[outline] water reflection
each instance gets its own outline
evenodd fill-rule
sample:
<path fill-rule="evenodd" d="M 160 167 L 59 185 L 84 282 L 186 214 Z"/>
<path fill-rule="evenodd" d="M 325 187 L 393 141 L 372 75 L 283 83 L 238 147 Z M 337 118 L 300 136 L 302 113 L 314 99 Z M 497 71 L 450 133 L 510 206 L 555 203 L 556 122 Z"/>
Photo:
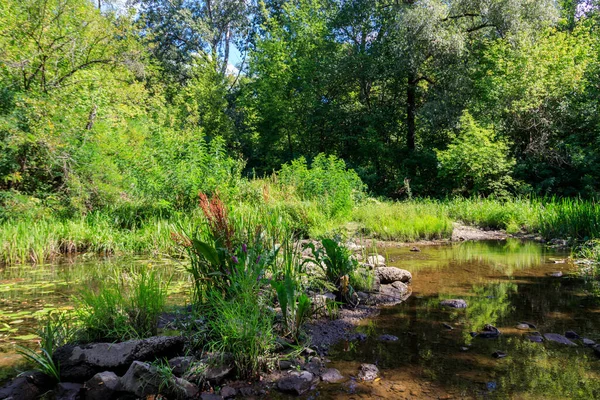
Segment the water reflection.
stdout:
<path fill-rule="evenodd" d="M 385 377 L 377 384 L 368 385 L 370 397 L 411 398 L 434 398 L 447 396 L 463 398 L 600 398 L 600 365 L 592 350 L 583 346 L 570 347 L 554 343 L 533 343 L 526 338 L 538 332 L 563 334 L 568 330 L 574 330 L 584 337 L 600 340 L 600 311 L 587 295 L 584 281 L 570 277 L 556 278 L 548 275 L 558 268 L 554 261 L 568 255 L 547 250 L 539 244 L 509 241 L 489 243 L 463 243 L 456 246 L 423 248 L 421 253 L 413 254 L 402 248 L 390 253 L 394 265 L 411 270 L 413 274 L 413 296 L 406 303 L 382 310 L 380 316 L 366 323 L 363 329 L 370 331 L 369 339 L 348 349 L 336 348 L 332 355 L 334 367 L 351 374 L 361 362 L 377 363 Z M 492 339 L 473 337 L 470 332 L 482 330 L 486 324 L 492 324 L 501 330 L 500 338 Z M 439 301 L 450 298 L 462 298 L 468 302 L 467 309 L 440 308 Z M 338 398 L 347 389 L 342 385 L 336 388 L 326 388 L 323 397 Z M 401 340 L 393 343 L 378 342 L 376 338 L 381 334 L 397 335 Z M 537 329 L 516 327 L 522 321 L 531 322 Z M 498 351 L 508 354 L 506 358 L 496 359 L 491 355 Z M 559 264 L 566 276 L 571 265 Z"/>

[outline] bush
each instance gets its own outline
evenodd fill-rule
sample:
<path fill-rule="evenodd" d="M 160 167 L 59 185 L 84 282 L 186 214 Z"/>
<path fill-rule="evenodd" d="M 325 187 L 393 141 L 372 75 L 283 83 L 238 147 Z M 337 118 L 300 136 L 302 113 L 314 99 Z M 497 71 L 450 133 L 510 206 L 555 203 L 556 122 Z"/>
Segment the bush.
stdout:
<path fill-rule="evenodd" d="M 439 169 L 439 177 L 451 184 L 451 191 L 466 195 L 497 195 L 506 196 L 515 184 L 511 176 L 516 161 L 509 156 L 509 146 L 507 142 L 496 137 L 492 129 L 480 126 L 466 110 L 460 120 L 460 132 L 458 136 L 454 136 L 446 150 L 437 150 L 437 156 L 440 164 Z"/>
<path fill-rule="evenodd" d="M 302 157 L 288 164 L 283 165 L 281 170 L 278 174 L 279 182 L 283 185 L 294 187 L 296 192 L 304 200 L 318 200 L 326 215 L 330 217 L 349 214 L 355 203 L 364 197 L 365 187 L 355 171 L 346 168 L 345 162 L 333 155 L 327 156 L 321 152 L 313 161 L 309 169 L 306 160 Z"/>

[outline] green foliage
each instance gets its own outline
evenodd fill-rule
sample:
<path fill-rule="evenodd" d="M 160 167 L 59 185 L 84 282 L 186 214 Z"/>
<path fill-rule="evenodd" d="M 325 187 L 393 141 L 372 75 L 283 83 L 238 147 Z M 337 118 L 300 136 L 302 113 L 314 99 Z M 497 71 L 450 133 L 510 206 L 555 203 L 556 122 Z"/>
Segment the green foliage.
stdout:
<path fill-rule="evenodd" d="M 574 240 L 584 240 L 600 238 L 600 205 L 595 201 L 585 201 L 578 199 L 557 199 L 553 198 L 548 201 L 543 201 L 540 203 L 539 230 L 545 238 L 562 238 Z"/>
<path fill-rule="evenodd" d="M 293 187 L 302 200 L 320 200 L 326 216 L 331 217 L 348 214 L 356 202 L 363 198 L 365 188 L 357 174 L 352 170 L 347 169 L 345 162 L 333 155 L 327 156 L 322 153 L 315 157 L 309 169 L 305 159 L 301 158 L 284 165 L 278 174 L 278 178 L 281 184 Z"/>
<path fill-rule="evenodd" d="M 107 281 L 98 282 L 97 289 L 89 288 L 83 289 L 76 298 L 78 306 L 76 311 L 77 317 L 82 326 L 82 337 L 86 340 L 125 340 L 133 338 L 143 338 L 156 335 L 159 315 L 163 312 L 166 300 L 168 287 L 170 281 L 153 269 L 144 267 L 137 271 L 131 271 L 115 277 Z"/>
<path fill-rule="evenodd" d="M 320 240 L 320 247 L 317 248 L 312 242 L 307 245 L 312 250 L 312 259 L 316 265 L 320 266 L 325 274 L 326 280 L 336 288 L 337 296 L 347 303 L 356 304 L 355 292 L 350 282 L 350 278 L 354 273 L 358 266 L 357 260 L 351 257 L 351 252 L 341 243 L 339 238 L 332 239 L 327 238 Z"/>
<path fill-rule="evenodd" d="M 27 361 L 33 363 L 38 370 L 58 382 L 60 381 L 60 365 L 53 360 L 52 355 L 57 348 L 66 344 L 74 339 L 76 330 L 72 324 L 71 316 L 65 313 L 49 313 L 46 317 L 42 326 L 36 333 L 40 338 L 40 349 L 41 353 L 38 353 L 34 350 L 25 347 L 19 346 L 18 351 Z"/>
<path fill-rule="evenodd" d="M 467 110 L 460 119 L 460 133 L 455 137 L 445 150 L 438 150 L 437 155 L 440 165 L 439 174 L 441 179 L 449 181 L 454 192 L 467 195 L 489 195 L 506 196 L 513 187 L 514 182 L 511 176 L 515 161 L 509 155 L 509 147 L 506 142 L 496 137 L 491 129 L 479 126 Z"/>

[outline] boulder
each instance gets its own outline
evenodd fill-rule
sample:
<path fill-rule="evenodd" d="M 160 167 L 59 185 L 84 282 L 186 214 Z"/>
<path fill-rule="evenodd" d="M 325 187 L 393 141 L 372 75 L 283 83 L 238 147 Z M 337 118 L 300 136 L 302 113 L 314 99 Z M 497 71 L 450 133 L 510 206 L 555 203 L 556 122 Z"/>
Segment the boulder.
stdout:
<path fill-rule="evenodd" d="M 209 382 L 213 385 L 217 385 L 231 373 L 234 369 L 232 360 L 230 356 L 218 354 L 212 354 L 192 364 L 186 373 L 183 377 L 187 380 L 193 382 Z"/>
<path fill-rule="evenodd" d="M 412 276 L 410 272 L 406 270 L 394 267 L 378 267 L 376 270 L 379 280 L 381 284 L 390 284 L 396 282 L 408 283 L 412 281 Z"/>
<path fill-rule="evenodd" d="M 345 379 L 343 375 L 342 376 L 338 369 L 333 368 L 327 368 L 323 373 L 321 376 L 321 380 L 325 382 L 332 383 L 334 383 L 342 381 Z"/>
<path fill-rule="evenodd" d="M 571 346 L 576 346 L 578 345 L 568 339 L 564 336 L 559 334 L 553 333 L 545 333 L 544 336 L 546 340 L 566 345 Z"/>
<path fill-rule="evenodd" d="M 297 395 L 301 395 L 311 389 L 314 376 L 313 374 L 307 371 L 300 372 L 295 372 L 288 376 L 278 381 L 277 386 L 280 391 L 287 393 L 292 393 Z"/>
<path fill-rule="evenodd" d="M 583 337 L 582 342 L 585 346 L 591 347 L 595 345 L 596 345 L 596 343 L 595 341 L 588 338 L 584 338 Z"/>
<path fill-rule="evenodd" d="M 372 296 L 372 297 L 377 304 L 391 305 L 395 305 L 405 301 L 409 298 L 412 293 L 411 288 L 405 284 L 401 282 L 395 282 L 391 284 L 381 285 L 378 292 Z"/>
<path fill-rule="evenodd" d="M 148 361 L 163 357 L 171 357 L 183 351 L 184 337 L 153 337 L 147 339 L 130 341 L 118 343 L 98 343 L 86 345 L 68 345 L 58 348 L 53 355 L 53 360 L 61 365 L 61 379 L 67 381 L 82 382 L 88 380 L 97 373 L 107 371 L 112 371 L 118 374 L 124 373 L 134 360 L 139 361 Z"/>
<path fill-rule="evenodd" d="M 138 397 L 143 397 L 154 394 L 158 394 L 162 381 L 156 367 L 148 363 L 138 361 L 134 361 L 126 373 L 121 379 L 121 383 L 123 390 L 134 394 Z"/>
<path fill-rule="evenodd" d="M 440 301 L 440 305 L 445 307 L 456 308 L 467 308 L 467 303 L 465 300 L 461 299 L 446 299 L 448 300 L 444 300 Z"/>
<path fill-rule="evenodd" d="M 183 379 L 175 376 L 174 380 L 170 386 L 170 390 L 168 392 L 173 398 L 177 398 L 182 397 L 188 399 L 196 398 L 200 392 L 200 390 L 198 386 Z"/>
<path fill-rule="evenodd" d="M 38 371 L 28 371 L 23 373 L 22 373 L 16 378 L 0 388 L 0 399 L 27 400 L 32 400 L 36 399 L 44 393 L 52 388 L 55 382 L 48 376 Z"/>
<path fill-rule="evenodd" d="M 169 366 L 171 367 L 172 371 L 175 376 L 180 377 L 184 375 L 190 368 L 195 359 L 193 356 L 179 356 L 181 357 L 176 357 L 169 360 L 168 361 Z"/>
<path fill-rule="evenodd" d="M 234 398 L 237 394 L 237 390 L 234 388 L 229 386 L 225 386 L 220 390 L 220 394 L 222 398 L 226 399 L 230 398 Z"/>
<path fill-rule="evenodd" d="M 531 336 L 526 336 L 526 339 L 530 341 L 530 342 L 541 343 L 544 341 L 543 337 L 538 335 L 529 335 Z"/>
<path fill-rule="evenodd" d="M 384 256 L 380 255 L 372 255 L 367 257 L 367 263 L 376 266 L 384 266 L 386 261 Z"/>
<path fill-rule="evenodd" d="M 379 372 L 378 368 L 375 365 L 371 364 L 367 364 L 365 363 L 360 365 L 358 376 L 359 379 L 365 381 L 371 381 L 375 380 L 378 376 Z"/>
<path fill-rule="evenodd" d="M 62 382 L 57 385 L 56 389 L 56 393 L 55 400 L 83 400 L 84 397 L 83 384 L 75 383 Z"/>
<path fill-rule="evenodd" d="M 116 398 L 118 393 L 121 389 L 121 382 L 119 377 L 113 372 L 105 371 L 95 375 L 85 383 L 86 392 L 85 397 L 86 400 L 112 400 Z"/>

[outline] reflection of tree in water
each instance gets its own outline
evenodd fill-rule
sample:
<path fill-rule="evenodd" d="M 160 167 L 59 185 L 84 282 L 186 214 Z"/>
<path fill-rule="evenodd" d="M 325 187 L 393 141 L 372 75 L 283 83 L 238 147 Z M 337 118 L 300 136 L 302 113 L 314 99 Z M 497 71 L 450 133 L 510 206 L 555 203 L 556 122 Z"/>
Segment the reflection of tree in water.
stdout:
<path fill-rule="evenodd" d="M 510 238 L 505 241 L 493 242 L 465 242 L 453 247 L 454 261 L 486 263 L 507 276 L 511 276 L 514 272 L 529 268 L 542 263 L 543 248 L 539 244 L 531 242 L 523 242 L 519 240 Z"/>
<path fill-rule="evenodd" d="M 469 305 L 465 312 L 466 316 L 466 321 L 468 328 L 463 331 L 463 336 L 468 344 L 472 338 L 469 332 L 474 331 L 481 331 L 486 324 L 496 325 L 498 321 L 514 310 L 514 307 L 509 299 L 509 295 L 517 292 L 517 284 L 510 282 L 498 282 L 485 285 L 476 285 L 472 287 L 473 296 L 468 298 Z"/>
<path fill-rule="evenodd" d="M 571 399 L 595 399 L 600 398 L 600 382 L 597 370 L 593 365 L 598 363 L 587 358 L 594 357 L 590 352 L 575 348 L 557 345 L 551 345 L 545 346 L 538 343 L 531 343 L 516 338 L 512 338 L 507 341 L 513 355 L 502 361 L 503 372 L 499 382 L 499 389 L 498 398 Z"/>

